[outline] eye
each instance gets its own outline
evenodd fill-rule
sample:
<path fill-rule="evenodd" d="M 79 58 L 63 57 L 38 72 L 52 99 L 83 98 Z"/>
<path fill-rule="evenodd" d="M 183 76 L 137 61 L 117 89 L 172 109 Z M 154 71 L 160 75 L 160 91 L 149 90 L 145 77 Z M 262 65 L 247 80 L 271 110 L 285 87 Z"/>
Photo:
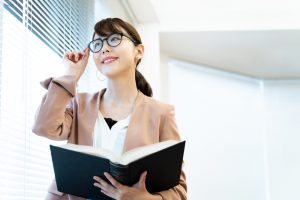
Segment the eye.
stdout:
<path fill-rule="evenodd" d="M 95 49 L 96 48 L 100 46 L 101 46 L 101 42 L 97 41 L 99 42 L 95 42 L 94 45 Z"/>
<path fill-rule="evenodd" d="M 90 47 L 91 49 L 92 47 L 92 51 L 99 51 L 102 47 L 102 41 L 98 40 L 94 41 L 93 41 Z"/>
<path fill-rule="evenodd" d="M 110 36 L 110 41 L 114 42 L 115 41 L 120 41 L 120 37 L 116 36 L 112 36 L 111 38 Z"/>

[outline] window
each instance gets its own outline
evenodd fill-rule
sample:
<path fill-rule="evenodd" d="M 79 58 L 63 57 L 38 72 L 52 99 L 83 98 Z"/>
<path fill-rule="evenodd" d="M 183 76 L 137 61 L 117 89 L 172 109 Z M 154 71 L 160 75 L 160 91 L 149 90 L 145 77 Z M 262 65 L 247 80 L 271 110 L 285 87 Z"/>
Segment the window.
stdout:
<path fill-rule="evenodd" d="M 36 136 L 30 131 L 33 123 L 35 112 L 46 90 L 39 85 L 40 81 L 51 76 L 58 76 L 62 74 L 64 70 L 61 60 L 62 55 L 66 51 L 83 49 L 91 38 L 93 29 L 93 1 L 77 0 L 70 0 L 62 1 L 56 0 L 50 1 L 34 0 L 4 0 L 0 6 L 0 163 L 0 199 L 12 200 L 13 199 L 28 199 L 32 200 L 37 199 L 43 199 L 46 193 L 48 186 L 54 177 L 49 149 L 49 144 L 63 143 L 61 142 L 54 142 L 44 138 Z"/>

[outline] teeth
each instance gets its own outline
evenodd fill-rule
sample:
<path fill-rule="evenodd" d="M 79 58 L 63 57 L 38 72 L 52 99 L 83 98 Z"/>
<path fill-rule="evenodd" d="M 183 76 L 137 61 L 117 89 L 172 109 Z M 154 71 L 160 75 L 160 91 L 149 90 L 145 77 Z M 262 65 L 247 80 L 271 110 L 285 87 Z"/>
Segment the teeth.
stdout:
<path fill-rule="evenodd" d="M 108 59 L 103 62 L 105 64 L 112 61 L 117 60 L 115 59 Z"/>

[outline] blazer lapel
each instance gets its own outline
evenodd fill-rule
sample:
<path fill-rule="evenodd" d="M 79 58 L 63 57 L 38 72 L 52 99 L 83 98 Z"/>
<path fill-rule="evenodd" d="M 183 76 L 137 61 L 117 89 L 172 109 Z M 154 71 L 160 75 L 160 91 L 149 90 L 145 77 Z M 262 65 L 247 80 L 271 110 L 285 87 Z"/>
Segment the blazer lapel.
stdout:
<path fill-rule="evenodd" d="M 139 91 L 137 98 L 135 102 L 128 128 L 125 138 L 123 150 L 123 152 L 125 152 L 141 145 L 141 140 L 137 137 L 141 137 L 141 136 L 140 132 L 144 130 L 135 131 L 138 130 L 137 126 L 141 127 L 139 123 L 143 121 L 140 119 L 143 114 L 144 95 L 143 93 Z M 102 89 L 98 94 L 96 102 L 91 110 L 91 112 L 89 116 L 85 119 L 84 119 L 89 126 L 88 129 L 90 130 L 88 131 L 89 135 L 82 135 L 81 141 L 84 141 L 83 144 L 88 145 L 92 145 L 93 143 L 93 136 L 94 128 L 98 115 L 100 104 L 100 100 L 104 93 L 105 93 L 106 89 Z"/>
<path fill-rule="evenodd" d="M 100 100 L 103 95 L 104 94 L 106 89 L 104 89 L 102 90 L 96 94 L 96 101 L 87 103 L 91 103 L 92 106 L 91 106 L 89 111 L 87 115 L 82 119 L 87 126 L 88 132 L 85 128 L 85 130 L 80 130 L 78 131 L 85 133 L 81 135 L 83 137 L 78 141 L 83 141 L 83 143 L 81 144 L 88 145 L 93 145 L 93 134 L 96 121 L 96 118 L 97 120 L 100 104 Z M 87 134 L 89 135 L 86 135 Z"/>
<path fill-rule="evenodd" d="M 132 113 L 131 119 L 129 123 L 127 132 L 124 143 L 123 152 L 123 153 L 140 145 L 141 141 L 137 138 L 142 134 L 139 134 L 139 132 L 143 130 L 141 130 L 138 132 L 136 130 L 137 122 L 141 122 L 140 118 L 141 118 L 143 110 L 142 107 L 143 107 L 144 99 L 144 95 L 143 93 L 139 91 L 134 107 Z"/>

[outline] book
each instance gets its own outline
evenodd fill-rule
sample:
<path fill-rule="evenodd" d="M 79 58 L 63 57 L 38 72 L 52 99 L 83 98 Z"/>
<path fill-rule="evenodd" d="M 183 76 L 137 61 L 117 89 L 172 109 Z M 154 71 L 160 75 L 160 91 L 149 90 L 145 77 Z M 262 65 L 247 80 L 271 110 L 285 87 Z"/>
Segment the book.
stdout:
<path fill-rule="evenodd" d="M 102 193 L 99 188 L 94 186 L 93 176 L 98 176 L 106 181 L 110 183 L 104 175 L 104 171 L 110 173 L 116 180 L 125 185 L 130 186 L 139 181 L 140 175 L 147 170 L 146 185 L 148 192 L 153 193 L 169 189 L 179 184 L 185 145 L 185 141 L 168 140 L 163 142 L 139 147 L 126 152 L 122 155 L 118 157 L 108 150 L 103 149 L 99 149 L 89 146 L 70 144 L 59 145 L 59 146 L 50 145 L 52 160 L 57 187 L 60 192 L 94 200 L 111 200 L 111 198 Z"/>

